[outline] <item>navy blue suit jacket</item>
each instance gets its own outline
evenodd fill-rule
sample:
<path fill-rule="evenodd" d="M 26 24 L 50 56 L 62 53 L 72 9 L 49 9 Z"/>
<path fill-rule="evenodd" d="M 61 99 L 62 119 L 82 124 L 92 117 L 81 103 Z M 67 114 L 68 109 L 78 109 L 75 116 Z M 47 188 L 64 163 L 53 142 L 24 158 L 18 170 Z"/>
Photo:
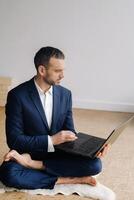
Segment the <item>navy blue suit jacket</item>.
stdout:
<path fill-rule="evenodd" d="M 6 110 L 6 131 L 7 143 L 10 149 L 14 149 L 21 153 L 27 152 L 31 154 L 37 153 L 41 154 L 47 153 L 48 145 L 48 135 L 52 135 L 62 130 L 70 130 L 75 133 L 73 121 L 72 116 L 72 103 L 71 92 L 67 89 L 59 85 L 53 86 L 53 108 L 52 121 L 51 128 L 49 129 L 46 118 L 40 99 L 38 92 L 34 83 L 34 77 L 31 80 L 21 84 L 15 88 L 9 91 L 7 99 Z"/>

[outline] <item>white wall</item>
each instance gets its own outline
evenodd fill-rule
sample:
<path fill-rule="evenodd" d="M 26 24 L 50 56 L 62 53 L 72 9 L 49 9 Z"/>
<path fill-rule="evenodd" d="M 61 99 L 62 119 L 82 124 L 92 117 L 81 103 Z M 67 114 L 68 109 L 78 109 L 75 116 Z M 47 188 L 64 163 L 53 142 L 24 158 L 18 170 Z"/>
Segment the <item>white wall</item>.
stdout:
<path fill-rule="evenodd" d="M 50 45 L 62 49 L 66 55 L 66 67 L 65 78 L 61 85 L 71 88 L 73 95 L 73 106 L 76 107 L 111 110 L 134 112 L 134 85 L 133 81 L 134 71 L 134 14 L 133 10 L 134 6 L 134 0 L 47 0 L 0 0 L 0 76 L 8 76 L 13 77 L 12 88 L 19 83 L 31 78 L 35 73 L 33 62 L 33 58 L 35 53 L 40 47 Z"/>

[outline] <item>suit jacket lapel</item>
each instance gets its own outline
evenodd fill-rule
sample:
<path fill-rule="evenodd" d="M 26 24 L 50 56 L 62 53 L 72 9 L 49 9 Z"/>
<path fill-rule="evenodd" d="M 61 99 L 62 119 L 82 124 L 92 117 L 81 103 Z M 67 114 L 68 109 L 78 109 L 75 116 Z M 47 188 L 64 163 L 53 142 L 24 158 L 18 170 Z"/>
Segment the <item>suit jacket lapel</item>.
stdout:
<path fill-rule="evenodd" d="M 30 79 L 30 85 L 29 89 L 30 91 L 30 95 L 32 100 L 40 115 L 44 123 L 48 130 L 49 130 L 48 124 L 46 118 L 44 110 L 39 96 L 38 92 L 34 83 L 34 77 L 31 81 Z"/>
<path fill-rule="evenodd" d="M 60 94 L 57 86 L 53 86 L 53 110 L 52 119 L 51 130 L 53 130 L 57 122 L 59 116 L 60 110 Z"/>

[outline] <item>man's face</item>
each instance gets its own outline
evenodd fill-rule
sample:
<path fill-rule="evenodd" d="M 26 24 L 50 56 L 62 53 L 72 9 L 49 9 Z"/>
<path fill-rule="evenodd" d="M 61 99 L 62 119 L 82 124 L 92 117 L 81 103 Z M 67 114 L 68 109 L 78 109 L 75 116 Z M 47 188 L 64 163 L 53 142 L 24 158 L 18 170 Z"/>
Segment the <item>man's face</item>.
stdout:
<path fill-rule="evenodd" d="M 49 62 L 47 67 L 48 68 L 44 67 L 44 73 L 43 78 L 44 82 L 50 85 L 60 84 L 61 79 L 64 78 L 64 68 L 65 62 L 64 64 L 64 59 L 59 59 L 52 57 Z"/>

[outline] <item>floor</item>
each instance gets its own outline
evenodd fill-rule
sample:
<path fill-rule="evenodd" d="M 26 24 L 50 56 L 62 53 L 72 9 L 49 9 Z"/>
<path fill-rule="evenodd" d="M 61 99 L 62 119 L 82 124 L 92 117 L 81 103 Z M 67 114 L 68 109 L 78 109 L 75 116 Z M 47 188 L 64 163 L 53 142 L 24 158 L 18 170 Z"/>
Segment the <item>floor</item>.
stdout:
<path fill-rule="evenodd" d="M 123 132 L 119 139 L 115 142 L 105 158 L 103 158 L 103 171 L 98 178 L 99 182 L 112 189 L 116 194 L 118 200 L 134 200 L 134 192 L 133 188 L 134 182 L 134 147 L 133 143 L 134 139 L 134 119 L 129 126 Z M 133 114 L 131 113 L 114 112 L 102 111 L 90 110 L 78 109 L 74 109 L 73 112 L 76 131 L 83 132 L 96 135 L 97 136 L 105 138 L 111 131 L 121 123 L 128 119 Z M 9 193 L 0 194 L 0 200 L 11 200 L 9 199 L 16 200 L 53 200 L 86 200 L 87 198 L 80 197 L 77 195 L 64 196 L 59 194 L 54 197 L 43 196 L 35 195 L 30 195 L 25 193 L 19 192 L 7 192 Z M 2 157 L 8 150 L 6 143 L 4 127 L 5 116 L 4 112 L 4 108 L 0 108 L 0 148 L 1 146 L 0 155 L 0 162 L 2 162 Z"/>

